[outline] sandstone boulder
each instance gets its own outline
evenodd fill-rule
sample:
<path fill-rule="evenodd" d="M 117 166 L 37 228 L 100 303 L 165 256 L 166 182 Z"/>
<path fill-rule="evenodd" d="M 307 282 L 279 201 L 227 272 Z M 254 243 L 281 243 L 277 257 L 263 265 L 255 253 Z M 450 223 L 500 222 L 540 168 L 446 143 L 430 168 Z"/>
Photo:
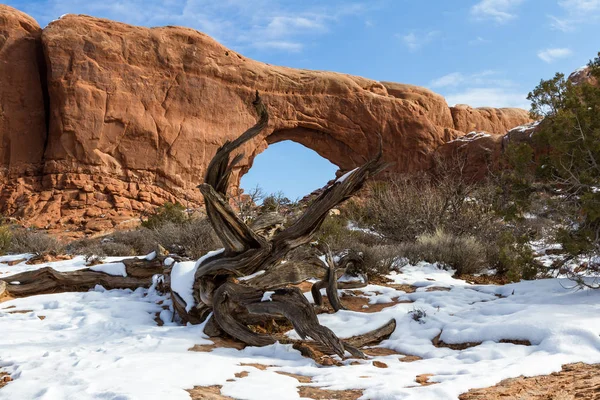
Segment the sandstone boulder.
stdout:
<path fill-rule="evenodd" d="M 589 83 L 593 85 L 598 85 L 598 80 L 592 74 L 589 66 L 585 66 L 576 70 L 568 76 L 568 80 L 574 83 L 574 84 Z"/>
<path fill-rule="evenodd" d="M 538 121 L 513 128 L 504 135 L 493 135 L 483 132 L 471 132 L 461 137 L 448 142 L 436 149 L 436 155 L 444 162 L 462 166 L 465 177 L 469 180 L 478 181 L 484 179 L 492 171 L 497 171 L 502 168 L 502 156 L 506 148 L 510 144 L 516 144 L 523 143 L 532 144 L 532 137 L 539 126 Z"/>

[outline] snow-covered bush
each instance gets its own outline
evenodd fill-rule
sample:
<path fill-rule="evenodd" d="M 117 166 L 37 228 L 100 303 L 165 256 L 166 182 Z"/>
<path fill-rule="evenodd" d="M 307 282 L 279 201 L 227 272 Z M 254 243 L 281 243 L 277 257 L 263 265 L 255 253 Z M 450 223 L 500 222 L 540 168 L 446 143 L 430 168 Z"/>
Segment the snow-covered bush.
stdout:
<path fill-rule="evenodd" d="M 407 313 L 411 315 L 412 319 L 420 324 L 424 324 L 426 320 L 424 320 L 427 316 L 426 310 L 418 308 L 410 311 Z"/>

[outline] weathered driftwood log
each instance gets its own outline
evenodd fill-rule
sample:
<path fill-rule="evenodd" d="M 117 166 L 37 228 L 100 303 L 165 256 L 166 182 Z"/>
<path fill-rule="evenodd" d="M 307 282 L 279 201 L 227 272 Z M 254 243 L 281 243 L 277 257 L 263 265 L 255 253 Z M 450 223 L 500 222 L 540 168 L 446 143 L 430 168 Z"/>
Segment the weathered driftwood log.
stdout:
<path fill-rule="evenodd" d="M 100 285 L 107 289 L 135 289 L 141 287 L 150 287 L 153 283 L 152 279 L 154 275 L 163 274 L 166 268 L 163 264 L 164 257 L 157 257 L 152 260 L 140 258 L 125 259 L 121 261 L 125 266 L 126 276 L 116 276 L 105 273 L 87 269 L 65 272 L 60 272 L 48 267 L 24 272 L 6 277 L 0 277 L 0 294 L 9 295 L 13 297 L 23 297 L 51 293 L 85 291 Z"/>
<path fill-rule="evenodd" d="M 354 336 L 343 340 L 344 348 L 350 352 L 354 356 L 360 358 L 365 358 L 365 355 L 358 349 L 364 346 L 375 344 L 380 342 L 385 339 L 389 338 L 396 328 L 396 323 L 395 319 L 392 319 L 383 326 L 365 334 Z M 319 353 L 327 355 L 334 354 L 329 347 L 317 342 L 299 341 L 291 340 L 287 341 L 283 338 L 282 342 L 292 343 L 295 349 L 299 350 L 304 356 L 318 360 L 319 358 Z"/>
<path fill-rule="evenodd" d="M 230 162 L 230 155 L 246 142 L 260 133 L 268 125 L 268 113 L 257 93 L 254 105 L 259 116 L 259 122 L 232 142 L 225 143 L 217 152 L 206 170 L 205 183 L 199 186 L 204 198 L 208 219 L 224 247 L 223 252 L 201 262 L 195 273 L 194 288 L 195 309 L 208 307 L 214 312 L 210 322 L 210 335 L 222 330 L 237 339 L 252 345 L 267 345 L 277 341 L 273 336 L 254 332 L 248 326 L 269 318 L 284 318 L 290 321 L 301 338 L 309 337 L 341 357 L 346 349 L 357 356 L 362 354 L 350 344 L 345 345 L 333 332 L 319 323 L 313 307 L 297 288 L 291 288 L 286 285 L 304 280 L 309 276 L 308 269 L 315 269 L 315 264 L 307 263 L 307 268 L 292 262 L 284 262 L 286 255 L 292 250 L 310 242 L 331 209 L 348 198 L 362 187 L 367 179 L 386 167 L 381 161 L 381 148 L 374 158 L 331 184 L 308 206 L 303 214 L 287 228 L 268 236 L 261 236 L 242 221 L 232 209 L 226 199 L 226 192 L 231 171 L 241 158 L 240 153 Z M 336 267 L 330 253 L 328 267 L 320 266 L 329 298 L 335 310 L 342 309 L 337 293 L 337 276 Z M 176 307 L 177 312 L 184 321 L 196 322 L 201 318 L 196 311 L 193 316 L 182 307 Z M 255 278 L 247 280 L 241 277 L 257 274 Z M 268 289 L 274 289 L 274 293 L 268 293 Z"/>

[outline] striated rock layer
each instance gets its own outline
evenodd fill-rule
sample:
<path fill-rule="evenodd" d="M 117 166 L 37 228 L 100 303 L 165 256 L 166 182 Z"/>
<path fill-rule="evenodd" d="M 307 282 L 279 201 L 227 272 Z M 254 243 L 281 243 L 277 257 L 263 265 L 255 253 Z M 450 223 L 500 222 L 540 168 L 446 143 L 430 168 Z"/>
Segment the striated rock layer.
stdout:
<path fill-rule="evenodd" d="M 420 87 L 372 80 L 338 73 L 302 70 L 273 66 L 248 59 L 199 32 L 182 27 L 144 28 L 86 16 L 68 15 L 48 25 L 39 37 L 39 29 L 27 16 L 22 16 L 32 27 L 31 48 L 42 45 L 46 63 L 41 69 L 33 57 L 14 61 L 29 66 L 22 70 L 47 70 L 47 87 L 40 76 L 20 76 L 28 83 L 14 89 L 23 97 L 29 85 L 36 86 L 39 99 L 25 112 L 35 116 L 44 115 L 42 93 L 47 89 L 49 100 L 47 137 L 40 141 L 45 149 L 41 163 L 38 147 L 27 145 L 29 159 L 14 150 L 3 151 L 3 160 L 24 160 L 36 173 L 28 180 L 7 180 L 2 191 L 4 212 L 47 227 L 75 226 L 90 230 L 103 230 L 134 221 L 133 217 L 167 201 L 178 201 L 191 207 L 199 206 L 202 197 L 196 187 L 201 181 L 208 163 L 220 145 L 236 137 L 256 121 L 251 104 L 255 90 L 260 91 L 271 117 L 268 129 L 244 149 L 245 156 L 234 175 L 234 184 L 250 167 L 255 156 L 272 143 L 291 139 L 312 149 L 344 170 L 355 168 L 376 152 L 380 133 L 384 144 L 384 158 L 395 164 L 390 171 L 411 172 L 429 168 L 436 148 L 473 130 L 484 130 L 493 134 L 504 134 L 508 128 L 530 121 L 526 111 L 514 109 L 474 109 L 462 107 L 450 108 L 442 96 Z M 4 6 L 0 11 L 0 23 L 12 38 L 21 30 L 9 17 L 16 12 Z M 2 126 L 1 137 L 42 137 L 37 125 L 20 135 Z"/>

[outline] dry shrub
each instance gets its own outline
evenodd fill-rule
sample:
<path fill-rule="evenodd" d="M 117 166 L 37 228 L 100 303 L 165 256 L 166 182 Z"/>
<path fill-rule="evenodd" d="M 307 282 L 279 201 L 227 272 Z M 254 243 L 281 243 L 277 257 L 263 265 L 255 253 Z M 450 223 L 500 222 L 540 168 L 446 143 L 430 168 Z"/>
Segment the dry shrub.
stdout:
<path fill-rule="evenodd" d="M 90 258 L 94 256 L 102 258 L 108 256 L 130 256 L 147 254 L 157 249 L 159 244 L 170 252 L 195 259 L 218 247 L 218 241 L 208 221 L 204 218 L 192 218 L 179 223 L 166 220 L 154 225 L 152 229 L 141 227 L 135 230 L 127 231 L 118 231 L 101 239 L 82 239 L 69 245 L 69 251 L 74 254 L 80 254 Z"/>
<path fill-rule="evenodd" d="M 317 242 L 327 244 L 334 253 L 342 254 L 348 251 L 353 251 L 357 252 L 362 260 L 361 265 L 354 265 L 353 269 L 346 271 L 353 276 L 360 273 L 365 273 L 372 277 L 387 274 L 395 267 L 395 263 L 398 257 L 398 246 L 394 244 L 388 244 L 385 239 L 377 235 L 357 230 L 348 229 L 348 222 L 345 217 L 336 215 L 328 215 L 324 221 L 316 237 Z"/>
<path fill-rule="evenodd" d="M 137 228 L 139 229 L 128 231 L 117 231 L 102 240 L 105 242 L 119 243 L 132 249 L 134 254 L 138 255 L 147 254 L 157 249 L 157 243 L 151 229 L 143 228 Z"/>
<path fill-rule="evenodd" d="M 10 228 L 7 226 L 0 226 L 0 255 L 4 255 L 5 254 L 9 251 L 11 244 L 12 238 L 12 234 Z"/>
<path fill-rule="evenodd" d="M 432 234 L 426 234 L 420 235 L 416 241 L 412 243 L 406 243 L 400 246 L 401 254 L 412 262 L 424 261 L 432 263 L 437 262 L 448 266 L 456 270 L 458 275 L 479 273 L 483 271 L 487 265 L 486 260 L 487 251 L 485 245 L 472 236 L 458 236 L 438 230 Z"/>
<path fill-rule="evenodd" d="M 40 255 L 50 253 L 61 254 L 64 250 L 64 246 L 60 241 L 46 233 L 22 228 L 18 228 L 12 231 L 12 237 L 9 249 L 9 252 L 17 254 L 22 253 L 30 253 Z"/>
<path fill-rule="evenodd" d="M 377 245 L 367 245 L 361 244 L 357 249 L 363 260 L 362 271 L 347 271 L 351 274 L 358 272 L 366 273 L 370 276 L 377 276 L 386 275 L 400 267 L 400 249 L 398 245 L 387 245 L 383 244 Z"/>
<path fill-rule="evenodd" d="M 209 251 L 221 246 L 220 243 L 209 222 L 206 218 L 199 218 L 190 220 L 182 224 L 166 223 L 156 228 L 152 232 L 156 243 L 161 245 L 171 252 L 187 256 L 194 259 L 199 258 Z"/>
<path fill-rule="evenodd" d="M 187 221 L 189 217 L 188 216 L 185 207 L 179 203 L 175 203 L 165 202 L 162 206 L 158 207 L 153 214 L 149 216 L 146 220 L 142 222 L 142 227 L 150 229 L 158 228 L 166 223 L 170 223 L 181 224 Z"/>
<path fill-rule="evenodd" d="M 496 244 L 504 231 L 514 229 L 514 226 L 508 226 L 497 213 L 495 207 L 499 193 L 497 186 L 490 181 L 482 182 L 470 182 L 462 172 L 464 165 L 457 160 L 453 160 L 446 164 L 438 164 L 433 174 L 418 174 L 393 177 L 387 181 L 372 182 L 362 193 L 362 199 L 351 200 L 344 205 L 344 214 L 350 219 L 381 234 L 387 243 L 397 243 L 397 255 L 407 257 L 413 262 L 419 261 L 438 262 L 446 264 L 462 273 L 478 272 L 487 267 L 493 268 L 497 264 L 499 250 Z"/>
<path fill-rule="evenodd" d="M 334 215 L 328 215 L 323 222 L 315 238 L 319 243 L 326 243 L 330 247 L 332 251 L 337 252 L 348 249 L 356 249 L 357 246 L 366 245 L 373 246 L 382 243 L 383 239 L 376 235 L 356 230 L 352 230 L 348 229 L 348 220 L 342 216 Z"/>
<path fill-rule="evenodd" d="M 434 233 L 438 228 L 458 236 L 467 235 L 475 235 L 483 240 L 493 239 L 499 228 L 499 220 L 493 208 L 494 187 L 488 184 L 469 184 L 462 180 L 449 178 L 442 180 L 424 175 L 416 176 L 399 176 L 387 182 L 378 182 L 371 184 L 366 193 L 366 200 L 361 208 L 358 202 L 350 203 L 348 207 L 349 217 L 358 221 L 363 225 L 369 226 L 389 239 L 398 242 L 411 242 L 424 233 Z"/>
<path fill-rule="evenodd" d="M 88 245 L 81 248 L 76 252 L 84 255 L 88 263 L 92 260 L 101 260 L 106 257 L 117 256 L 123 257 L 124 256 L 135 256 L 136 253 L 132 247 L 122 243 L 117 243 L 107 240 L 101 240 L 103 241 L 93 242 Z"/>

